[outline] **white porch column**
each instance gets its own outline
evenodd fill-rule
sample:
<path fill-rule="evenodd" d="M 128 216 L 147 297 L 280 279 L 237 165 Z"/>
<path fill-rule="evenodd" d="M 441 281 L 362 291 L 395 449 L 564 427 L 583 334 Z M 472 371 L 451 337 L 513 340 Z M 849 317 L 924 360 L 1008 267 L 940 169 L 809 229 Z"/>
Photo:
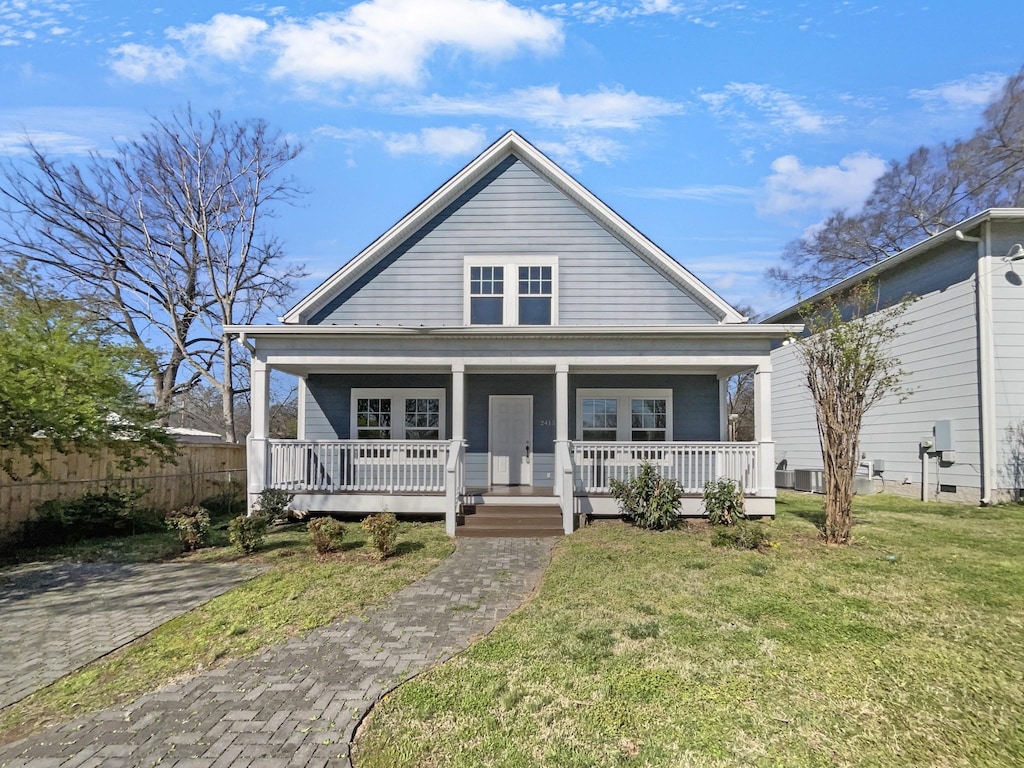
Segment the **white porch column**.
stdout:
<path fill-rule="evenodd" d="M 775 468 L 774 443 L 772 439 L 771 416 L 771 363 L 769 357 L 756 367 L 754 377 L 754 440 L 759 443 L 758 470 L 758 496 L 775 498 L 776 494 L 774 476 Z"/>
<path fill-rule="evenodd" d="M 461 363 L 452 363 L 452 431 L 451 440 L 465 440 L 465 365 Z"/>
<path fill-rule="evenodd" d="M 448 535 L 453 537 L 456 535 L 457 517 L 461 503 L 462 486 L 464 482 L 464 452 L 463 447 L 465 439 L 465 365 L 461 363 L 452 363 L 452 372 L 452 431 L 450 445 L 449 461 L 446 467 L 446 479 L 445 528 Z"/>
<path fill-rule="evenodd" d="M 556 417 L 555 454 L 555 492 L 560 501 L 562 513 L 564 533 L 569 534 L 575 530 L 575 497 L 573 483 L 573 469 L 571 455 L 569 448 L 569 387 L 568 380 L 569 366 L 565 364 L 555 364 L 555 399 Z"/>
<path fill-rule="evenodd" d="M 569 441 L 569 408 L 568 385 L 568 375 L 569 367 L 565 364 L 558 364 L 555 369 L 556 421 L 556 441 Z"/>
<path fill-rule="evenodd" d="M 248 488 L 247 501 L 248 512 L 251 516 L 255 510 L 255 503 L 261 491 L 265 489 L 268 480 L 269 468 L 267 439 L 269 430 L 269 370 L 267 364 L 254 353 L 251 359 L 250 385 L 251 389 L 251 423 L 250 432 L 247 438 L 247 484 Z"/>
<path fill-rule="evenodd" d="M 728 398 L 729 376 L 719 376 L 719 395 L 720 417 L 720 440 L 724 442 L 729 440 L 729 417 Z"/>

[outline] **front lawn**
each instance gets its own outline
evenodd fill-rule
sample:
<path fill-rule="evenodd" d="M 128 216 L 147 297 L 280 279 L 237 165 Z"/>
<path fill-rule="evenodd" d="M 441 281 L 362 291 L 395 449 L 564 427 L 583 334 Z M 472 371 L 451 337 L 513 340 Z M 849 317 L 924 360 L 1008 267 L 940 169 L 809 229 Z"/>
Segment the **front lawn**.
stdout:
<path fill-rule="evenodd" d="M 267 566 L 266 573 L 163 625 L 123 649 L 93 663 L 0 711 L 0 744 L 19 738 L 45 725 L 69 720 L 85 713 L 123 703 L 184 675 L 194 674 L 226 660 L 254 654 L 261 649 L 381 601 L 431 570 L 454 549 L 441 524 L 399 524 L 397 554 L 379 563 L 359 523 L 347 523 L 341 551 L 318 560 L 312 550 L 304 523 L 271 530 L 261 551 L 244 558 L 227 546 L 227 533 L 221 526 L 214 530 L 214 546 L 193 552 L 187 559 L 203 562 L 236 561 Z M 119 539 L 104 539 L 51 550 L 46 554 L 131 561 L 152 560 L 152 555 L 182 548 L 165 533 Z"/>
<path fill-rule="evenodd" d="M 381 702 L 359 732 L 356 764 L 361 768 L 410 765 L 467 766 L 1016 766 L 1024 762 L 1024 507 L 977 508 L 915 502 L 886 496 L 857 498 L 854 546 L 830 549 L 819 541 L 814 523 L 820 515 L 821 497 L 786 494 L 779 500 L 777 521 L 769 524 L 775 545 L 765 554 L 711 548 L 709 530 L 701 524 L 666 533 L 646 533 L 621 524 L 598 523 L 563 540 L 535 598 L 489 636 L 450 662 L 406 684 Z"/>

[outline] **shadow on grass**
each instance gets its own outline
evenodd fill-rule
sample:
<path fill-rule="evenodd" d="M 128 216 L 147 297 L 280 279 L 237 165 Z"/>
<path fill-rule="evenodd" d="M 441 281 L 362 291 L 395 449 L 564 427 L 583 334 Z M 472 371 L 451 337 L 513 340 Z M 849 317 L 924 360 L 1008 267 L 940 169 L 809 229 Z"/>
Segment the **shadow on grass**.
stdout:
<path fill-rule="evenodd" d="M 820 505 L 816 503 L 812 509 L 802 504 L 795 504 L 788 500 L 781 497 L 776 500 L 777 512 L 782 511 L 794 516 L 805 520 L 809 522 L 820 532 L 824 532 L 825 522 L 825 515 L 822 501 Z"/>
<path fill-rule="evenodd" d="M 400 555 L 407 554 L 419 550 L 424 549 L 424 544 L 420 542 L 410 541 L 404 541 L 397 543 L 394 552 L 395 555 Z"/>

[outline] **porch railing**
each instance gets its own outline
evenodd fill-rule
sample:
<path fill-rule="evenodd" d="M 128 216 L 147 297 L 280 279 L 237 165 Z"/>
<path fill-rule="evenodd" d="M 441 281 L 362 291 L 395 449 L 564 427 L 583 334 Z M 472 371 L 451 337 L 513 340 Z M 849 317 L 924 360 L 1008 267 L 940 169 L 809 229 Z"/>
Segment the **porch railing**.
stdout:
<path fill-rule="evenodd" d="M 741 483 L 746 493 L 756 494 L 758 490 L 758 476 L 759 444 L 726 442 L 707 443 L 687 442 L 627 443 L 574 441 L 571 446 L 577 493 L 608 493 L 612 479 L 625 481 L 633 477 L 643 461 L 651 462 L 663 477 L 672 478 L 680 483 L 685 493 L 692 494 L 702 493 L 706 481 L 727 477 Z"/>
<path fill-rule="evenodd" d="M 434 441 L 329 440 L 323 441 L 292 440 L 269 440 L 269 487 L 296 492 L 333 492 L 444 493 L 446 486 L 446 467 L 450 447 L 448 442 Z"/>

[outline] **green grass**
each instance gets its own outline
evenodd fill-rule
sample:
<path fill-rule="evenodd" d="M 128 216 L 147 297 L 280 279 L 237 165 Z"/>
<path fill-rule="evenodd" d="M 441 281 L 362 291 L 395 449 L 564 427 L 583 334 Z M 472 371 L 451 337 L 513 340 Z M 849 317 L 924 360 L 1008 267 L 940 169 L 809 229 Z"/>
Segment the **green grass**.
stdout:
<path fill-rule="evenodd" d="M 452 661 L 404 685 L 378 705 L 358 736 L 359 767 L 404 766 L 1012 766 L 1024 764 L 1024 513 L 1021 506 L 987 509 L 917 502 L 885 496 L 857 498 L 854 546 L 833 549 L 820 542 L 814 523 L 820 518 L 820 498 L 787 494 L 779 500 L 777 521 L 769 524 L 773 546 L 764 554 L 711 547 L 708 527 L 698 524 L 668 533 L 643 532 L 621 524 L 599 523 L 561 541 L 536 597 L 489 636 Z"/>
<path fill-rule="evenodd" d="M 399 524 L 397 554 L 380 563 L 358 524 L 346 524 L 342 551 L 318 561 L 312 552 L 304 524 L 271 530 L 260 553 L 244 559 L 228 548 L 226 531 L 215 531 L 215 546 L 196 552 L 187 559 L 203 562 L 232 561 L 265 564 L 269 569 L 258 577 L 165 624 L 125 648 L 78 671 L 0 711 L 0 744 L 19 738 L 47 724 L 66 721 L 85 713 L 122 703 L 179 678 L 232 659 L 242 657 L 380 601 L 426 573 L 454 549 L 441 524 Z M 118 547 L 123 559 L 138 560 L 166 545 L 164 533 L 127 540 L 104 540 L 51 551 L 67 556 L 73 553 L 116 556 Z"/>

